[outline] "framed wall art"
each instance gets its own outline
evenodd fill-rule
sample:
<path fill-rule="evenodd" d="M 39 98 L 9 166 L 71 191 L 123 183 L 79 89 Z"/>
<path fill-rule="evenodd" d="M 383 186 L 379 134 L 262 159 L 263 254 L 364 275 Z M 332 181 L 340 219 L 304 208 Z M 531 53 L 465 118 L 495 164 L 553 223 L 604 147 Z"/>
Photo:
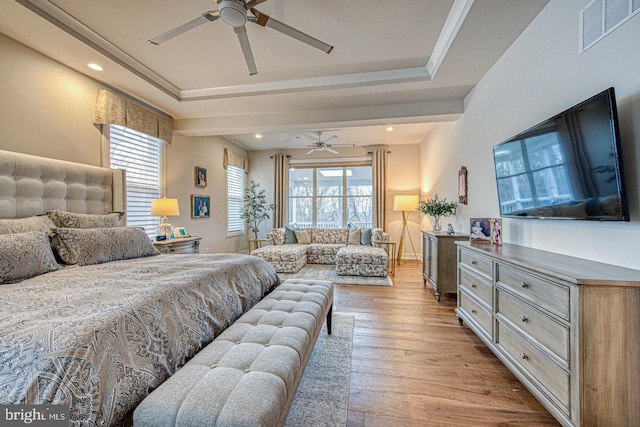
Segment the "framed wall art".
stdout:
<path fill-rule="evenodd" d="M 207 184 L 207 169 L 203 167 L 197 166 L 195 168 L 195 186 L 198 187 L 206 188 Z"/>
<path fill-rule="evenodd" d="M 491 243 L 491 218 L 471 218 L 470 221 L 470 241 L 477 243 Z"/>
<path fill-rule="evenodd" d="M 467 203 L 467 167 L 462 166 L 458 174 L 458 189 L 459 203 L 466 205 Z"/>
<path fill-rule="evenodd" d="M 210 196 L 195 195 L 191 195 L 191 218 L 210 218 Z"/>

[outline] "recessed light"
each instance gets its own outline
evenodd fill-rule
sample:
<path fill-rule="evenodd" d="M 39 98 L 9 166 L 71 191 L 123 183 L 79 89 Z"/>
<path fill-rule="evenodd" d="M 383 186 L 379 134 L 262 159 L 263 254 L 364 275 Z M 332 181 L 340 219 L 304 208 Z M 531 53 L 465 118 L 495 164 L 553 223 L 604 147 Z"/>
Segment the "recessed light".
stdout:
<path fill-rule="evenodd" d="M 104 69 L 103 67 L 95 63 L 88 63 L 87 66 L 93 70 L 98 71 L 103 71 Z"/>
<path fill-rule="evenodd" d="M 258 139 L 262 139 L 263 136 L 260 134 L 255 134 L 255 138 Z"/>
<path fill-rule="evenodd" d="M 394 130 L 394 128 L 390 126 L 385 129 L 387 130 L 385 131 L 390 132 Z"/>

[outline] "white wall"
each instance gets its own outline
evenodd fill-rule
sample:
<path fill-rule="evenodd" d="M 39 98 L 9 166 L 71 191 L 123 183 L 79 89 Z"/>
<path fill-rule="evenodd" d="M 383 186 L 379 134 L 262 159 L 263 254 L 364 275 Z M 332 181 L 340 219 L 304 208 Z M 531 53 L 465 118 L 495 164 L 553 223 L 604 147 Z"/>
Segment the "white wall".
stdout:
<path fill-rule="evenodd" d="M 504 241 L 623 266 L 639 269 L 640 239 L 640 210 L 638 196 L 639 185 L 638 166 L 640 162 L 640 59 L 636 42 L 640 39 L 640 16 L 636 16 L 582 55 L 578 55 L 578 12 L 589 0 L 572 1 L 552 0 L 549 4 L 465 99 L 465 113 L 458 121 L 438 126 L 421 144 L 421 183 L 423 192 L 431 195 L 437 193 L 450 199 L 457 199 L 457 172 L 462 165 L 468 168 L 469 204 L 458 209 L 456 220 L 459 229 L 469 232 L 468 218 L 473 217 L 498 217 L 499 213 L 491 147 L 518 133 L 611 86 L 616 87 L 627 188 L 630 200 L 632 222 L 603 223 L 580 221 L 503 219 Z"/>

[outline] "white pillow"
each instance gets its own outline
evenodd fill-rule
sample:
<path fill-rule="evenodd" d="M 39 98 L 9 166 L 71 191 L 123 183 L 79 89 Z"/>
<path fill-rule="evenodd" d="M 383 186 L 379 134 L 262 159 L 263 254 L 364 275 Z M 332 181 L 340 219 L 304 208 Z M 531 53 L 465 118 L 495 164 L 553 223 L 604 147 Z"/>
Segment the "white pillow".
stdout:
<path fill-rule="evenodd" d="M 348 241 L 347 245 L 361 245 L 361 236 L 362 230 L 359 228 L 351 228 L 353 229 L 349 229 Z"/>

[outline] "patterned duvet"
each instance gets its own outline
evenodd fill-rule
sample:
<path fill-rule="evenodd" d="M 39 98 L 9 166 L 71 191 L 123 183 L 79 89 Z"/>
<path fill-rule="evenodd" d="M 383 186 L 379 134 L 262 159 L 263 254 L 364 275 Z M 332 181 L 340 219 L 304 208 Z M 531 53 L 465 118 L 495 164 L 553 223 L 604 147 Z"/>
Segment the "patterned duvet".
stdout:
<path fill-rule="evenodd" d="M 243 313 L 259 301 L 269 288 L 279 283 L 278 276 L 263 259 L 244 255 L 220 254 L 216 255 L 164 255 L 79 267 L 68 267 L 14 284 L 0 285 L 0 404 L 19 403 L 49 403 L 70 405 L 72 425 L 122 425 L 127 415 L 142 399 Z"/>

